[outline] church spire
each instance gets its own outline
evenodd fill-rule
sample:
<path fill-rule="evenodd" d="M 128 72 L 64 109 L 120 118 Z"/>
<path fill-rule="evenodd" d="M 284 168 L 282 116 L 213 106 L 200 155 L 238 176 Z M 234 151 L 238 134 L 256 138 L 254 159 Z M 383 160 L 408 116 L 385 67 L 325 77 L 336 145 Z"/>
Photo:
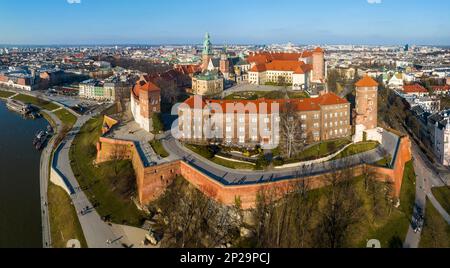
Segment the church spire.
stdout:
<path fill-rule="evenodd" d="M 214 54 L 212 52 L 212 45 L 210 39 L 210 37 L 209 33 L 206 33 L 205 38 L 203 45 L 203 53 L 201 54 L 206 55 L 210 55 Z"/>

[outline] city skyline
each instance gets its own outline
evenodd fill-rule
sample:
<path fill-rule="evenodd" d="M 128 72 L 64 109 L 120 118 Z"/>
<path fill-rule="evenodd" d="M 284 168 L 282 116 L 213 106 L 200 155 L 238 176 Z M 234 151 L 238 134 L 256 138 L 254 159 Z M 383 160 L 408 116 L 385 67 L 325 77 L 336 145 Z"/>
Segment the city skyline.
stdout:
<path fill-rule="evenodd" d="M 7 1 L 1 4 L 5 14 L 0 18 L 0 30 L 3 34 L 0 38 L 0 45 L 111 45 L 131 44 L 142 45 L 187 44 L 199 44 L 204 32 L 211 32 L 215 44 L 268 44 L 273 43 L 320 44 L 399 45 L 403 44 L 432 45 L 450 45 L 450 22 L 441 20 L 450 6 L 450 2 L 434 0 L 429 1 L 419 0 L 411 1 L 367 0 L 331 1 L 324 0 L 311 2 L 285 0 L 274 4 L 264 0 L 260 1 L 230 2 L 225 6 L 219 2 L 199 0 L 195 1 L 150 1 L 138 0 L 129 5 L 123 0 L 102 1 L 96 0 L 63 0 L 51 1 L 47 0 L 35 1 Z"/>

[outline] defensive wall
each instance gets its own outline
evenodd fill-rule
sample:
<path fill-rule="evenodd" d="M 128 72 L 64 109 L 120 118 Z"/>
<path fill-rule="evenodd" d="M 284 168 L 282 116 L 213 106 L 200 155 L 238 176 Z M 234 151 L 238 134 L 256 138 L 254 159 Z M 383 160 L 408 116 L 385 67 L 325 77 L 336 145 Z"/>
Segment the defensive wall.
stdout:
<path fill-rule="evenodd" d="M 167 187 L 177 176 L 181 176 L 206 195 L 225 205 L 234 205 L 237 199 L 241 202 L 242 208 L 247 209 L 255 206 L 258 192 L 271 190 L 278 197 L 286 193 L 296 185 L 303 182 L 311 189 L 319 188 L 327 185 L 332 172 L 297 178 L 291 178 L 275 181 L 259 183 L 239 184 L 225 184 L 202 172 L 190 164 L 181 160 L 170 162 L 155 166 L 146 167 L 141 158 L 135 143 L 131 141 L 124 141 L 104 137 L 100 137 L 97 147 L 97 163 L 105 162 L 117 158 L 119 153 L 121 158 L 131 160 L 136 174 L 136 180 L 139 200 L 142 205 L 146 205 L 155 200 L 162 195 Z M 378 181 L 389 181 L 393 183 L 394 192 L 393 193 L 395 197 L 399 198 L 403 179 L 405 164 L 412 159 L 411 154 L 411 143 L 408 136 L 400 136 L 395 148 L 391 168 L 386 168 L 368 164 L 362 164 L 351 167 L 347 169 L 333 172 L 351 172 L 353 177 L 359 176 L 367 172 L 373 173 Z"/>

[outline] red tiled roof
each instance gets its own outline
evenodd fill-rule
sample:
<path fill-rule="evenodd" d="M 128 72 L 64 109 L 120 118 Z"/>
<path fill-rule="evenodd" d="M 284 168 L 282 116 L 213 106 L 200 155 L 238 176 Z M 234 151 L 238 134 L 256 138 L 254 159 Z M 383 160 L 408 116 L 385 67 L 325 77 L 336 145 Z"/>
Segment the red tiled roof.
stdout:
<path fill-rule="evenodd" d="M 314 50 L 314 52 L 319 53 L 324 53 L 324 50 L 322 48 L 318 47 Z"/>
<path fill-rule="evenodd" d="M 379 84 L 372 78 L 369 76 L 367 75 L 365 76 L 355 84 L 357 88 L 358 87 L 378 87 Z"/>
<path fill-rule="evenodd" d="M 450 85 L 447 85 L 443 86 L 434 86 L 432 87 L 433 91 L 450 91 Z"/>
<path fill-rule="evenodd" d="M 136 83 L 133 88 L 132 91 L 135 97 L 139 98 L 139 95 L 141 91 L 155 92 L 159 92 L 160 90 L 161 89 L 152 82 L 150 77 L 146 76 L 142 76 L 140 80 L 136 82 Z"/>
<path fill-rule="evenodd" d="M 297 111 L 317 111 L 321 109 L 321 106 L 335 105 L 342 104 L 348 104 L 349 102 L 333 93 L 327 93 L 317 98 L 289 99 L 290 100 L 282 99 L 275 99 L 241 100 L 237 101 L 233 100 L 208 100 L 202 99 L 202 109 L 208 104 L 217 104 L 221 106 L 222 110 L 226 112 L 229 108 L 234 108 L 229 104 L 241 104 L 245 106 L 249 104 L 255 104 L 259 114 L 265 106 L 261 104 L 267 104 L 267 111 L 270 114 L 275 107 L 274 104 L 278 104 L 281 111 L 288 103 L 295 105 Z M 183 103 L 187 104 L 189 107 L 194 108 L 194 101 L 196 97 L 191 97 Z M 263 112 L 266 112 L 264 109 Z"/>
<path fill-rule="evenodd" d="M 428 93 L 428 90 L 422 86 L 418 84 L 414 84 L 412 85 L 404 85 L 403 88 L 403 92 L 406 93 Z"/>
<path fill-rule="evenodd" d="M 252 67 L 250 71 L 253 72 L 263 72 L 267 70 L 266 67 L 266 65 L 264 64 L 256 64 L 256 65 Z"/>
<path fill-rule="evenodd" d="M 261 52 L 250 55 L 246 60 L 250 63 L 263 64 L 268 63 L 274 61 L 298 61 L 302 58 L 307 58 L 312 57 L 313 51 L 303 51 L 305 52 L 297 53 L 287 53 L 273 52 L 275 53 L 267 52 Z M 320 52 L 324 52 L 319 48 Z"/>

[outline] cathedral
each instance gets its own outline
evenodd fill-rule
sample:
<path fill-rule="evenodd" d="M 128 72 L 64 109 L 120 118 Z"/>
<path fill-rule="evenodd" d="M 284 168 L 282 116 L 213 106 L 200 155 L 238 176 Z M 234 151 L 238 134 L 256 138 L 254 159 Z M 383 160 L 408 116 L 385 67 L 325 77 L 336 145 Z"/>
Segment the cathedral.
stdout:
<path fill-rule="evenodd" d="M 215 96 L 221 94 L 223 91 L 226 83 L 238 83 L 247 80 L 247 72 L 250 68 L 250 64 L 245 59 L 244 54 L 237 57 L 228 57 L 225 51 L 221 53 L 219 57 L 215 57 L 210 38 L 210 36 L 207 32 L 203 43 L 201 71 L 193 76 L 192 81 L 192 90 L 194 94 L 199 95 Z"/>

